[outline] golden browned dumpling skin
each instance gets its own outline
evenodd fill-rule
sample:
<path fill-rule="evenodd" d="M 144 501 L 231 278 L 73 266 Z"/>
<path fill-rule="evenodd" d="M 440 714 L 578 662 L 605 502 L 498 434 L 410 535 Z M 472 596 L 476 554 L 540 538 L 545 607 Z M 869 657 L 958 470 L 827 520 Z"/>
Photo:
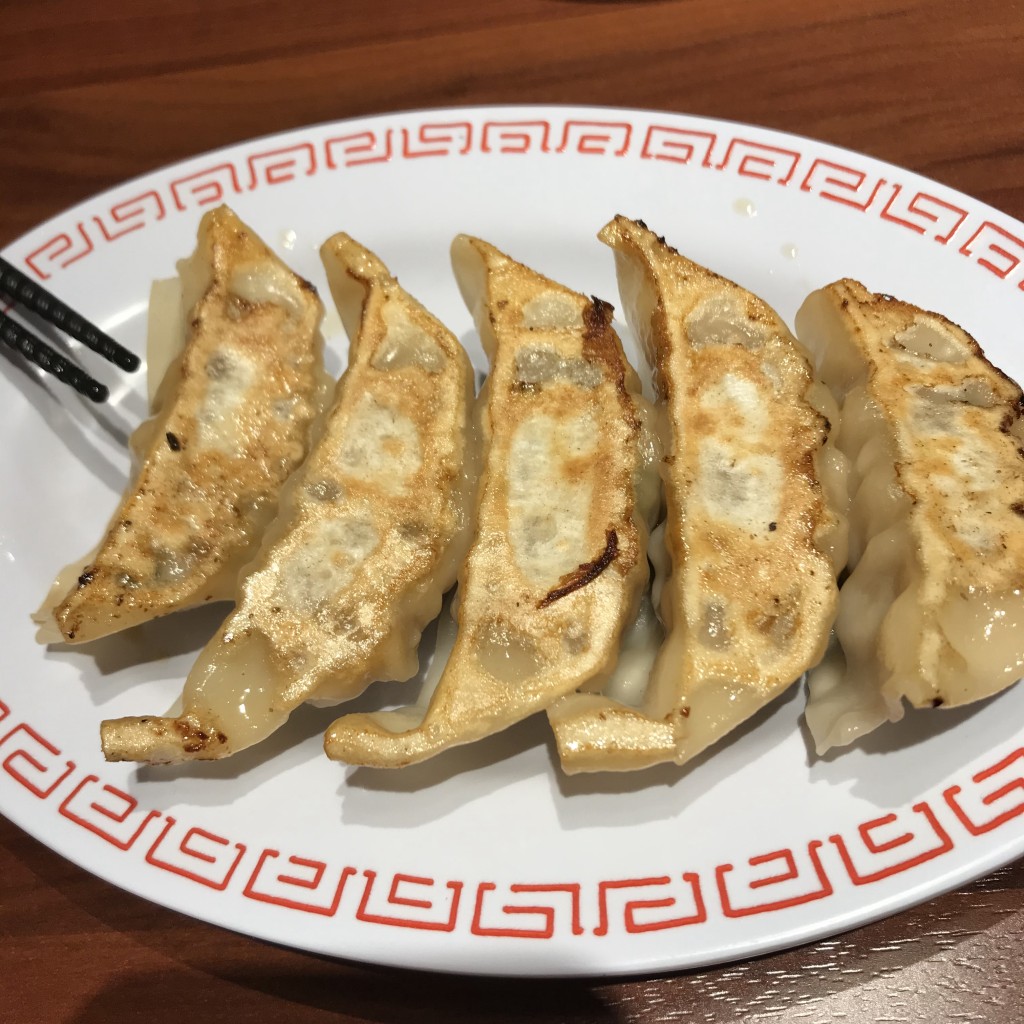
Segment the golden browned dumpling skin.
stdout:
<path fill-rule="evenodd" d="M 842 280 L 810 295 L 797 315 L 797 329 L 842 411 L 838 445 L 850 460 L 850 574 L 842 586 L 836 631 L 840 645 L 810 676 L 806 718 L 819 752 L 850 742 L 888 720 L 902 718 L 904 700 L 916 707 L 953 707 L 992 695 L 1016 681 L 1024 671 L 1024 401 L 1020 387 L 991 365 L 974 339 L 946 318 L 885 295 L 873 294 L 857 281 Z"/>
<path fill-rule="evenodd" d="M 152 415 L 132 437 L 139 467 L 97 550 L 61 574 L 36 618 L 41 642 L 83 643 L 206 601 L 231 598 L 240 567 L 254 555 L 265 527 L 275 514 L 280 486 L 306 455 L 311 423 L 323 408 L 328 382 L 322 369 L 321 304 L 312 285 L 290 271 L 230 210 L 223 206 L 202 217 L 195 254 L 180 264 L 180 300 L 170 312 L 178 353 L 151 353 L 167 371 L 154 396 Z"/>
<path fill-rule="evenodd" d="M 474 314 L 492 369 L 481 399 L 484 464 L 476 511 L 476 535 L 459 579 L 456 643 L 428 707 L 341 717 L 328 731 L 325 744 L 329 757 L 360 765 L 402 767 L 501 730 L 550 704 L 554 699 L 606 674 L 614 664 L 623 627 L 634 617 L 647 574 L 644 505 L 654 492 L 653 446 L 645 441 L 638 381 L 611 326 L 611 307 L 546 279 L 478 239 L 460 235 L 452 245 L 453 262 L 463 295 Z"/>
<path fill-rule="evenodd" d="M 829 396 L 812 379 L 808 361 L 776 313 L 757 297 L 680 255 L 641 223 L 618 216 L 598 236 L 613 249 L 627 318 L 649 357 L 668 420 L 663 476 L 666 510 L 664 537 L 668 557 L 662 573 L 659 611 L 667 633 L 641 703 L 632 708 L 600 694 L 575 694 L 548 709 L 562 764 L 567 772 L 641 768 L 664 761 L 682 764 L 726 734 L 796 681 L 824 652 L 837 603 L 836 572 L 846 559 L 843 522 L 827 503 L 820 477 L 829 473 L 827 462 L 841 463 L 827 447 L 828 423 L 822 412 Z"/>
<path fill-rule="evenodd" d="M 469 544 L 475 461 L 470 425 L 473 390 L 472 368 L 457 339 L 407 293 L 373 254 L 342 233 L 324 243 L 322 254 L 335 300 L 352 338 L 348 369 L 338 384 L 334 404 L 312 453 L 283 490 L 281 511 L 259 556 L 241 579 L 238 606 L 199 657 L 184 687 L 182 714 L 172 718 L 128 718 L 103 723 L 102 742 L 107 759 L 161 763 L 225 757 L 259 741 L 279 727 L 297 705 L 307 700 L 334 702 L 354 696 L 375 680 L 405 680 L 416 673 L 420 631 L 436 616 Z"/>

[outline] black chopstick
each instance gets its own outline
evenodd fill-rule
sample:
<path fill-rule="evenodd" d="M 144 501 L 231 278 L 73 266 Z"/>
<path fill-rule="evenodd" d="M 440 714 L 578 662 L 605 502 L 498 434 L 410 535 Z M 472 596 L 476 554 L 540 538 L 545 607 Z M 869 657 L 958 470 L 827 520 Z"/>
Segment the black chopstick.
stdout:
<path fill-rule="evenodd" d="M 140 358 L 128 350 L 0 257 L 0 294 L 25 307 L 118 367 L 132 373 L 140 367 Z M 109 394 L 108 389 L 14 320 L 0 312 L 0 341 L 22 353 L 26 359 L 95 402 L 105 402 Z"/>
<path fill-rule="evenodd" d="M 109 395 L 108 388 L 93 378 L 5 314 L 0 310 L 0 341 L 19 352 L 29 361 L 97 403 L 105 402 Z"/>

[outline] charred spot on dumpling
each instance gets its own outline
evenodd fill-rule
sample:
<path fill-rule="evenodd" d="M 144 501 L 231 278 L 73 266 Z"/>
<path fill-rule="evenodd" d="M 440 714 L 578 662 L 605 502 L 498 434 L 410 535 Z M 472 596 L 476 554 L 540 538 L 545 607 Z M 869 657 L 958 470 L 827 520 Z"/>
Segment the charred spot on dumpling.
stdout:
<path fill-rule="evenodd" d="M 609 528 L 606 532 L 606 541 L 604 549 L 593 559 L 580 565 L 574 570 L 561 578 L 558 586 L 549 591 L 547 595 L 539 601 L 537 607 L 543 609 L 574 592 L 580 590 L 599 577 L 616 558 L 619 552 L 617 531 Z"/>
<path fill-rule="evenodd" d="M 337 635 L 344 638 L 350 643 L 356 645 L 364 644 L 372 638 L 370 633 L 361 621 L 357 611 L 350 607 L 342 607 L 333 610 L 329 615 L 330 626 Z"/>
<path fill-rule="evenodd" d="M 215 352 L 208 360 L 205 366 L 205 372 L 208 378 L 212 380 L 219 380 L 224 378 L 230 376 L 232 369 L 232 364 L 230 359 L 222 352 Z"/>
<path fill-rule="evenodd" d="M 169 431 L 164 435 L 168 446 L 171 451 L 176 452 L 180 451 L 182 447 L 182 444 L 177 435 Z"/>
<path fill-rule="evenodd" d="M 611 327 L 614 313 L 614 305 L 596 296 L 591 296 L 591 304 L 584 309 L 584 320 L 585 334 L 602 334 Z"/>
<path fill-rule="evenodd" d="M 179 735 L 182 749 L 187 753 L 194 754 L 227 745 L 227 737 L 219 730 L 207 732 L 184 717 L 173 721 L 173 728 Z"/>
<path fill-rule="evenodd" d="M 406 520 L 397 524 L 397 534 L 405 541 L 420 546 L 431 546 L 432 538 L 435 532 L 425 523 L 413 520 Z"/>
<path fill-rule="evenodd" d="M 78 588 L 81 589 L 92 583 L 95 577 L 95 571 L 94 567 L 89 567 L 78 577 L 77 584 Z"/>
<path fill-rule="evenodd" d="M 797 630 L 799 622 L 799 604 L 793 599 L 775 597 L 771 609 L 763 611 L 754 618 L 754 627 L 765 636 L 779 649 L 786 650 Z"/>

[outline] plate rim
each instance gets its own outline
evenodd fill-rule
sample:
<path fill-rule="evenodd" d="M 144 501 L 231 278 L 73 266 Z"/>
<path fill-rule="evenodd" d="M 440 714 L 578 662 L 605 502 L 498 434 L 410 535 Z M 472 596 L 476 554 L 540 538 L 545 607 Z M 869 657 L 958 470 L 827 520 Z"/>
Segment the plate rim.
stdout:
<path fill-rule="evenodd" d="M 410 119 L 437 115 L 546 112 L 562 115 L 577 113 L 676 118 L 686 122 L 750 131 L 804 143 L 870 163 L 873 167 L 899 170 L 916 181 L 929 183 L 948 195 L 961 197 L 975 212 L 996 214 L 1002 221 L 1024 230 L 1024 225 L 1010 215 L 942 183 L 869 154 L 807 136 L 742 121 L 656 109 L 582 104 L 484 104 L 418 108 L 360 115 L 299 126 L 234 142 L 169 162 L 112 185 L 73 204 L 9 242 L 0 250 L 8 258 L 15 257 L 37 236 L 74 218 L 76 214 L 145 182 L 167 177 L 175 170 L 212 158 L 242 153 L 269 142 L 354 124 L 401 124 Z M 459 964 L 454 968 L 434 961 L 432 954 L 417 963 L 370 956 L 358 957 L 313 945 L 295 947 L 351 961 L 452 973 L 536 977 L 620 976 L 658 973 L 723 963 L 791 947 L 846 931 L 892 915 L 985 875 L 1024 853 L 1024 829 L 1016 838 L 944 875 L 940 888 L 925 886 L 929 892 L 907 903 L 892 896 L 882 901 L 875 912 L 840 925 L 798 925 L 778 933 L 778 941 L 737 943 L 729 956 L 683 963 L 670 953 L 662 962 L 645 955 L 644 964 L 625 963 L 620 970 L 603 962 L 596 970 L 572 969 L 545 972 L 495 971 L 492 966 L 476 971 L 473 964 Z M 53 845 L 19 814 L 12 814 L 0 789 L 0 805 L 8 818 L 50 849 L 119 888 L 182 913 L 197 917 L 174 903 L 127 886 Z M 199 919 L 268 941 L 296 945 L 273 935 L 206 916 Z M 450 960 L 452 955 L 441 950 L 441 959 Z"/>

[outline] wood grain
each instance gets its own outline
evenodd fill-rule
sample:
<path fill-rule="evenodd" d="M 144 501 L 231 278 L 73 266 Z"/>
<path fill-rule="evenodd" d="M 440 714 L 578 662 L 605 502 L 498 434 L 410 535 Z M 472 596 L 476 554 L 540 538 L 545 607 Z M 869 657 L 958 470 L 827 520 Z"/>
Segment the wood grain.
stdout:
<path fill-rule="evenodd" d="M 277 1019 L 311 1024 L 328 1020 L 380 1024 L 514 1024 L 612 1024 L 689 1021 L 713 1024 L 752 1019 L 788 1024 L 815 1022 L 975 1021 L 1016 1022 L 1024 1018 L 1019 952 L 1024 935 L 1024 862 L 1010 867 L 964 890 L 858 931 L 777 955 L 703 971 L 626 981 L 477 979 L 367 968 L 270 946 L 186 918 L 101 884 L 5 823 L 0 826 L 0 966 L 5 1004 L 19 1007 L 18 1023 L 108 1024 L 115 1020 L 180 1021 L 187 1007 L 189 1018 L 245 1024 Z"/>
<path fill-rule="evenodd" d="M 421 9 L 396 2 L 347 6 L 340 19 L 337 4 L 309 3 L 293 25 L 270 3 L 184 4 L 185 13 L 170 16 L 179 5 L 140 2 L 125 19 L 110 0 L 85 5 L 53 1 L 13 7 L 4 21 L 11 59 L 0 63 L 0 90 L 3 94 L 0 245 L 77 200 L 134 175 L 213 147 L 300 125 L 371 112 L 460 103 L 568 102 L 663 108 L 763 124 L 857 149 L 937 178 L 1017 216 L 1024 216 L 1024 139 L 1019 128 L 1024 22 L 1019 3 L 869 0 L 854 7 L 797 0 L 770 4 L 733 0 L 668 0 L 658 3 L 522 2 L 501 5 L 498 15 L 488 5 L 445 2 Z"/>
<path fill-rule="evenodd" d="M 864 0 L 856 5 L 793 0 L 664 0 L 660 2 L 545 0 L 340 3 L 318 0 L 291 7 L 267 0 L 136 0 L 129 6 L 109 0 L 0 3 L 5 52 L 0 70 L 0 245 L 97 190 L 199 151 L 309 123 L 368 113 L 436 105 L 537 102 L 609 104 L 674 110 L 758 123 L 863 151 L 928 175 L 1024 220 L 1024 6 L 1005 0 Z M 369 969 L 284 950 L 207 926 L 126 895 L 73 867 L 4 821 L 0 826 L 0 1017 L 17 1022 L 203 1021 L 496 1022 L 840 1021 L 967 1020 L 1009 1022 L 1024 1019 L 1024 966 L 1021 962 L 1023 864 L 889 920 L 813 946 L 714 970 L 629 981 L 499 982 Z"/>

